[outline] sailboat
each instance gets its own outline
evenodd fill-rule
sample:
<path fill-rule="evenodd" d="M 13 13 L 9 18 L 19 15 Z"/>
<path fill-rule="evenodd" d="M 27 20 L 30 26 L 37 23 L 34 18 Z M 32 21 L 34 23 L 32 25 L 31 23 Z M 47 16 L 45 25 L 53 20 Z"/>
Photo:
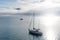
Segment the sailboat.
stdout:
<path fill-rule="evenodd" d="M 34 17 L 35 17 L 35 13 L 33 13 L 33 25 L 33 29 L 27 29 L 29 30 L 29 34 L 37 36 L 42 36 L 42 32 L 38 31 L 41 29 L 38 29 L 34 28 L 34 22 L 35 18 Z M 31 24 L 31 23 L 30 22 L 30 24 Z"/>

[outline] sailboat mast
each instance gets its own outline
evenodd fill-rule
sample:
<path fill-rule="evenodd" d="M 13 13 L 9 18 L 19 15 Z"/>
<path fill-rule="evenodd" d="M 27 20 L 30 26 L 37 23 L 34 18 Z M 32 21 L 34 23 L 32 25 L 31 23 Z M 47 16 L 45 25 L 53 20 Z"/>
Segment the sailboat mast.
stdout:
<path fill-rule="evenodd" d="M 34 23 L 35 17 L 34 19 L 35 15 L 33 12 L 33 29 L 34 27 Z"/>

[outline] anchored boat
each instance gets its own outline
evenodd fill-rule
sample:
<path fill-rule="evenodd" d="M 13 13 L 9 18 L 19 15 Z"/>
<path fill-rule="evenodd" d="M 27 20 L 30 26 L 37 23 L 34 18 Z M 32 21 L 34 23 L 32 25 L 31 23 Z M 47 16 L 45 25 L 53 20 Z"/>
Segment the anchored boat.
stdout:
<path fill-rule="evenodd" d="M 27 29 L 29 30 L 29 34 L 32 35 L 38 36 L 42 36 L 42 31 L 41 33 L 40 29 L 38 29 L 34 28 L 34 18 L 35 16 L 33 12 L 33 29 Z M 31 23 L 30 24 L 31 26 Z"/>
<path fill-rule="evenodd" d="M 29 29 L 29 34 L 38 36 L 42 36 L 42 32 L 39 32 L 39 29 L 35 29 L 35 28 L 32 30 Z"/>

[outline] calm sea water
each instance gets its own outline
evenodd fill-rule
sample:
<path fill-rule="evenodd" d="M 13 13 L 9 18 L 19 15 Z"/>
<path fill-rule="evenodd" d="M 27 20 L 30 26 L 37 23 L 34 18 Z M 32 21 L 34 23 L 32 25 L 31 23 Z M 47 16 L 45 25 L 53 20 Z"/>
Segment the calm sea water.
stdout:
<path fill-rule="evenodd" d="M 32 24 L 31 18 L 32 19 L 32 16 L 27 16 L 27 15 L 0 15 L 0 40 L 59 40 L 60 39 L 60 36 L 59 36 L 60 35 L 59 33 L 60 33 L 60 31 L 59 31 L 60 29 L 59 29 L 60 27 L 59 23 L 60 23 L 60 16 L 50 16 L 49 14 L 48 16 L 41 17 L 41 19 L 40 22 L 39 22 L 39 20 L 38 20 L 40 17 L 36 17 L 36 19 L 35 19 L 35 24 L 34 24 L 37 29 L 37 26 L 40 26 L 40 29 L 44 30 L 42 32 L 44 35 L 40 37 L 36 37 L 36 36 L 29 35 L 29 33 L 28 33 L 28 28 L 31 28 L 32 29 L 32 25 L 30 26 L 30 22 Z M 41 24 L 41 27 L 40 24 L 38 25 L 38 21 L 39 23 L 41 22 L 41 23 L 43 23 L 44 25 Z M 23 18 L 23 20 L 20 20 L 20 18 Z M 44 26 L 44 25 L 46 25 Z M 52 25 L 53 24 L 53 25 Z M 44 37 L 45 36 L 45 37 Z"/>
<path fill-rule="evenodd" d="M 28 31 L 30 20 L 31 16 L 18 15 L 14 15 L 6 16 L 8 15 L 4 16 L 5 15 L 1 16 L 0 17 L 0 40 L 44 40 L 43 36 L 39 37 L 34 36 L 30 35 L 29 35 Z M 20 18 L 23 18 L 25 20 L 20 20 Z"/>

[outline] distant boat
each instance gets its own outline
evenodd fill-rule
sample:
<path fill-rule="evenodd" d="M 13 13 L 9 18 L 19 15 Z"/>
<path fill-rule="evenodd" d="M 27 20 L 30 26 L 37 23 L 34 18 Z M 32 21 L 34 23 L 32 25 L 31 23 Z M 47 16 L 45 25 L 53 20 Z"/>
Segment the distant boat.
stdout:
<path fill-rule="evenodd" d="M 20 20 L 23 20 L 23 18 L 20 18 Z"/>
<path fill-rule="evenodd" d="M 38 31 L 41 29 L 38 29 L 34 28 L 34 16 L 35 16 L 33 12 L 33 29 L 27 29 L 29 30 L 29 34 L 37 36 L 42 36 L 42 32 Z M 31 23 L 30 24 L 31 26 Z"/>

